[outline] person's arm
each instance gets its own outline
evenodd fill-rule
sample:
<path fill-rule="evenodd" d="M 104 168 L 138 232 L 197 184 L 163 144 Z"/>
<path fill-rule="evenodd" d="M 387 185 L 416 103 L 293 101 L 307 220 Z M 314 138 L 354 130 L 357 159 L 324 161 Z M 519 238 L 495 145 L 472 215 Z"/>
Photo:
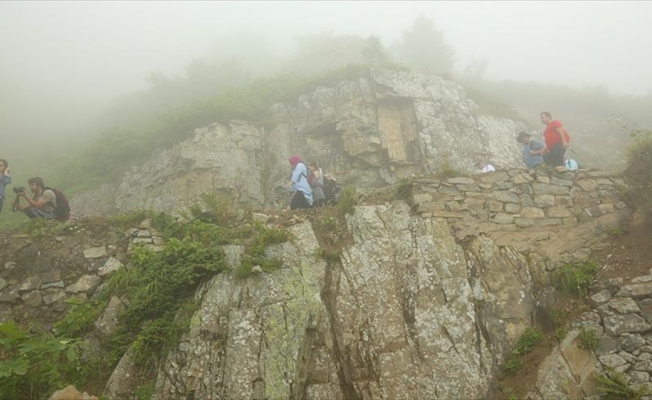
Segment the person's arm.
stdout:
<path fill-rule="evenodd" d="M 12 179 L 9 174 L 10 173 L 10 169 L 11 168 L 7 167 L 3 175 L 0 175 L 0 183 L 6 186 L 12 182 Z"/>
<path fill-rule="evenodd" d="M 300 181 L 302 175 L 306 175 L 307 177 L 307 172 L 305 166 L 304 166 L 300 163 L 293 169 L 292 173 L 291 178 L 287 186 L 291 191 L 292 186 L 296 184 Z"/>
<path fill-rule="evenodd" d="M 38 200 L 34 200 L 27 197 L 26 193 L 22 193 L 18 196 L 24 197 L 29 205 L 36 208 L 40 209 L 46 205 L 47 205 L 50 200 L 51 196 L 46 196 L 45 191 L 39 198 Z"/>
<path fill-rule="evenodd" d="M 536 141 L 532 141 L 530 144 L 530 154 L 533 155 L 539 155 L 543 154 L 545 147 L 542 143 Z"/>
<path fill-rule="evenodd" d="M 556 128 L 556 132 L 558 133 L 561 140 L 561 144 L 563 148 L 567 148 L 568 147 L 568 143 L 566 140 L 566 138 L 564 132 L 564 128 L 561 126 L 560 126 Z"/>

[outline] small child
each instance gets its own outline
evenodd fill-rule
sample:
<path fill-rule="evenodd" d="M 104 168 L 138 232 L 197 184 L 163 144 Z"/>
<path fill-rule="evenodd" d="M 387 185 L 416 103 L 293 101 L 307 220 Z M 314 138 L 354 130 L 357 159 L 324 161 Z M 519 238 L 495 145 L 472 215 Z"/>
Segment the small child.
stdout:
<path fill-rule="evenodd" d="M 6 195 L 5 190 L 6 185 L 11 184 L 12 180 L 10 176 L 9 177 L 10 169 L 8 166 L 8 162 L 4 159 L 0 159 L 0 212 L 2 211 L 4 200 Z"/>

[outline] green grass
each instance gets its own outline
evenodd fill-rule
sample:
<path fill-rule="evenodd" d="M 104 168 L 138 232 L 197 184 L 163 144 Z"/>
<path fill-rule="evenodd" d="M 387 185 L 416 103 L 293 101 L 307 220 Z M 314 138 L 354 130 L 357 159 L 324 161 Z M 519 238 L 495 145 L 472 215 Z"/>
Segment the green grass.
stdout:
<path fill-rule="evenodd" d="M 358 203 L 358 196 L 354 187 L 346 187 L 342 190 L 337 206 L 339 215 L 342 216 L 350 213 L 353 209 Z"/>
<path fill-rule="evenodd" d="M 563 325 L 569 316 L 570 312 L 560 308 L 554 307 L 548 311 L 548 315 L 549 319 L 555 326 L 555 327 L 559 327 Z"/>
<path fill-rule="evenodd" d="M 583 349 L 588 350 L 595 351 L 598 345 L 598 336 L 594 330 L 583 330 L 579 333 L 579 347 Z"/>
<path fill-rule="evenodd" d="M 608 370 L 607 374 L 596 374 L 597 388 L 601 395 L 602 393 L 603 399 L 616 400 L 638 400 L 650 394 L 642 387 L 638 389 L 634 389 L 628 384 L 626 379 L 623 375 L 612 370 Z"/>
<path fill-rule="evenodd" d="M 515 354 L 524 354 L 528 353 L 538 344 L 542 341 L 544 337 L 542 332 L 535 328 L 528 327 L 521 336 L 518 341 L 512 353 Z"/>
<path fill-rule="evenodd" d="M 522 361 L 518 354 L 511 354 L 507 359 L 503 366 L 503 367 L 508 373 L 513 374 L 514 374 L 519 371 L 522 366 Z"/>
<path fill-rule="evenodd" d="M 578 295 L 585 298 L 588 294 L 588 290 L 600 268 L 598 264 L 594 262 L 584 262 L 582 263 L 572 263 L 566 264 L 556 269 L 551 276 L 552 280 L 552 286 L 564 293 Z"/>
<path fill-rule="evenodd" d="M 535 328 L 527 327 L 517 342 L 514 348 L 503 365 L 503 367 L 509 374 L 514 374 L 522 367 L 522 356 L 532 351 L 537 345 L 543 341 L 544 337 L 543 333 L 539 330 Z"/>
<path fill-rule="evenodd" d="M 555 341 L 559 343 L 562 342 L 567 335 L 569 330 L 568 327 L 564 326 L 562 327 L 557 328 L 553 334 L 553 339 L 554 337 Z"/>
<path fill-rule="evenodd" d="M 397 184 L 394 189 L 394 199 L 407 199 L 411 195 L 413 186 L 413 182 L 411 179 L 403 178 Z"/>

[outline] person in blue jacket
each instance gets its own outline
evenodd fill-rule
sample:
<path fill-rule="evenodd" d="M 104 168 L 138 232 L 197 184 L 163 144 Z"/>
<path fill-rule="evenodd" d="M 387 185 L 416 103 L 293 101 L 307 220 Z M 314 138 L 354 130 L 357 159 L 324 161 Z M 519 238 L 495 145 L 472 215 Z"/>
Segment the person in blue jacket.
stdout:
<path fill-rule="evenodd" d="M 0 212 L 2 211 L 4 200 L 6 196 L 6 191 L 5 187 L 13 181 L 9 175 L 11 169 L 8 167 L 8 163 L 5 159 L 0 159 Z"/>
<path fill-rule="evenodd" d="M 292 171 L 290 177 L 290 181 L 287 185 L 288 190 L 291 192 L 290 209 L 292 210 L 296 209 L 311 208 L 313 203 L 312 190 L 308 181 L 308 170 L 306 166 L 298 155 L 292 155 L 288 160 L 292 168 Z"/>

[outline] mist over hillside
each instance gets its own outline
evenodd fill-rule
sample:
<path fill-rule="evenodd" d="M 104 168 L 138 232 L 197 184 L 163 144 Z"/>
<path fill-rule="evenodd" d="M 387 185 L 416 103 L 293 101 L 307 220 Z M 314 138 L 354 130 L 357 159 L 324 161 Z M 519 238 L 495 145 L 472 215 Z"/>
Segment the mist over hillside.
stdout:
<path fill-rule="evenodd" d="M 341 72 L 353 66 L 401 68 L 443 76 L 461 83 L 483 112 L 524 120 L 535 133 L 542 130 L 537 114 L 548 110 L 576 135 L 573 145 L 583 166 L 605 167 L 593 148 L 615 148 L 614 159 L 630 139 L 625 124 L 652 125 L 650 114 L 652 80 L 649 71 L 640 68 L 651 55 L 648 47 L 635 42 L 648 27 L 641 18 L 651 5 L 643 3 L 605 3 L 577 5 L 571 2 L 509 4 L 400 2 L 326 3 L 279 2 L 213 3 L 0 3 L 0 47 L 7 59 L 0 67 L 0 133 L 4 142 L 1 156 L 8 159 L 14 172 L 14 184 L 23 183 L 31 176 L 42 175 L 46 181 L 76 191 L 113 179 L 137 160 L 157 148 L 180 140 L 197 128 L 228 117 L 264 121 L 265 108 L 275 101 L 295 101 L 300 93 L 314 89 L 314 85 L 348 75 Z M 544 13 L 552 13 L 560 22 L 573 21 L 564 38 L 541 28 Z M 553 61 L 556 54 L 565 56 L 561 66 Z M 609 161 L 610 170 L 623 167 Z"/>

